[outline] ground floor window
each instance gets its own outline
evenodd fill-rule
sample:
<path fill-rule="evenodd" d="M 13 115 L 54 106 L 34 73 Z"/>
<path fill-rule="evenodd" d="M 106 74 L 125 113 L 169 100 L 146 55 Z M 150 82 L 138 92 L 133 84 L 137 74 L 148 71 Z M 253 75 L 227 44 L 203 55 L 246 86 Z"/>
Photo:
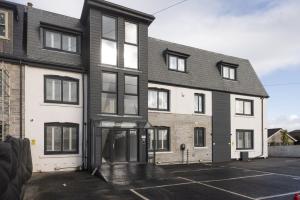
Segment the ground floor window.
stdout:
<path fill-rule="evenodd" d="M 79 126 L 78 124 L 70 123 L 45 123 L 45 147 L 44 151 L 46 155 L 49 154 L 75 154 L 79 152 Z"/>
<path fill-rule="evenodd" d="M 155 148 L 157 152 L 158 151 L 169 151 L 170 149 L 170 128 L 166 127 L 157 127 L 155 132 L 155 129 L 150 129 L 148 130 L 149 138 L 149 151 L 153 151 Z"/>
<path fill-rule="evenodd" d="M 237 148 L 238 150 L 249 149 L 253 149 L 253 141 L 254 137 L 253 130 L 237 130 L 236 133 L 237 140 L 236 145 L 237 143 Z"/>
<path fill-rule="evenodd" d="M 205 128 L 195 128 L 194 131 L 194 146 L 197 147 L 204 147 L 205 145 Z"/>

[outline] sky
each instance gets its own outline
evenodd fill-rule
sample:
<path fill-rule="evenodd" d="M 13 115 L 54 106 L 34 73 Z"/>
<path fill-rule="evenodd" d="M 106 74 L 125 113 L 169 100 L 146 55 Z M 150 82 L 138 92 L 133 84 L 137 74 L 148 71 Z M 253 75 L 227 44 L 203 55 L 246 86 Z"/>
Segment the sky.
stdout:
<path fill-rule="evenodd" d="M 270 97 L 268 101 L 268 119 L 270 128 L 284 128 L 289 130 L 300 129 L 300 11 L 300 0 L 188 0 L 184 2 L 168 9 L 155 15 L 156 19 L 151 25 L 149 29 L 149 36 L 212 51 L 243 58 L 249 59 L 265 87 Z M 33 3 L 34 7 L 70 16 L 78 18 L 80 17 L 83 4 L 83 0 L 29 0 Z M 109 0 L 111 2 L 152 14 L 183 0 Z M 19 3 L 26 4 L 27 0 L 10 0 Z"/>

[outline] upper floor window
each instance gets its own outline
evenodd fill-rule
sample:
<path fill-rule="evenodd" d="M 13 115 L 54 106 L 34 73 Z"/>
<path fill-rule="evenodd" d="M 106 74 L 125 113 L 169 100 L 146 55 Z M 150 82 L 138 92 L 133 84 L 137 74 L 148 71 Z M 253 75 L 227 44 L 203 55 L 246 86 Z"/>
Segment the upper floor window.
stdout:
<path fill-rule="evenodd" d="M 236 144 L 237 144 L 236 148 L 239 150 L 248 149 L 253 149 L 253 136 L 254 138 L 253 130 L 237 130 L 236 133 L 236 141 L 237 139 Z"/>
<path fill-rule="evenodd" d="M 169 110 L 169 92 L 168 90 L 152 88 L 149 88 L 148 93 L 148 108 L 152 110 L 156 110 L 167 111 Z"/>
<path fill-rule="evenodd" d="M 236 102 L 236 114 L 239 115 L 246 115 L 253 116 L 254 112 L 253 114 L 253 100 L 241 99 L 236 99 L 235 104 Z"/>
<path fill-rule="evenodd" d="M 45 94 L 44 101 L 47 103 L 54 103 L 73 104 L 79 104 L 79 80 L 77 79 L 72 78 L 68 77 L 64 77 L 49 75 L 44 76 L 45 82 Z"/>
<path fill-rule="evenodd" d="M 69 34 L 63 33 L 56 31 L 48 30 L 44 30 L 44 38 L 45 36 L 44 43 L 44 47 L 50 49 L 64 51 L 74 53 L 78 53 L 78 36 Z"/>
<path fill-rule="evenodd" d="M 125 22 L 125 35 L 124 54 L 124 67 L 127 68 L 138 69 L 138 25 L 134 23 L 129 22 Z"/>
<path fill-rule="evenodd" d="M 101 49 L 101 63 L 104 64 L 116 66 L 117 64 L 117 27 L 116 18 L 107 16 L 102 16 L 102 30 Z"/>
<path fill-rule="evenodd" d="M 46 155 L 49 154 L 75 154 L 79 152 L 79 126 L 78 124 L 68 123 L 46 123 L 45 126 L 45 137 L 44 135 L 45 140 L 44 147 L 45 147 L 44 151 Z"/>
<path fill-rule="evenodd" d="M 197 147 L 205 147 L 205 128 L 195 128 L 194 131 L 194 146 Z"/>
<path fill-rule="evenodd" d="M 125 86 L 124 105 L 124 112 L 125 114 L 136 115 L 138 114 L 138 77 L 136 76 L 129 75 L 125 75 Z"/>
<path fill-rule="evenodd" d="M 116 73 L 104 72 L 102 74 L 102 84 L 101 103 L 101 109 L 102 113 L 116 114 L 117 112 L 117 75 Z"/>
<path fill-rule="evenodd" d="M 8 12 L 1 10 L 0 11 L 0 38 L 5 39 L 9 38 L 8 37 Z"/>
<path fill-rule="evenodd" d="M 203 94 L 195 94 L 194 97 L 194 112 L 197 113 L 204 113 L 205 111 L 204 107 L 205 105 L 204 106 L 205 101 L 204 98 L 205 100 L 205 95 Z"/>
<path fill-rule="evenodd" d="M 222 75 L 224 79 L 236 80 L 236 69 L 235 67 L 223 66 L 222 67 Z"/>
<path fill-rule="evenodd" d="M 169 55 L 168 58 L 168 66 L 170 70 L 173 70 L 182 72 L 186 72 L 186 59 L 184 58 L 176 57 L 178 56 Z"/>

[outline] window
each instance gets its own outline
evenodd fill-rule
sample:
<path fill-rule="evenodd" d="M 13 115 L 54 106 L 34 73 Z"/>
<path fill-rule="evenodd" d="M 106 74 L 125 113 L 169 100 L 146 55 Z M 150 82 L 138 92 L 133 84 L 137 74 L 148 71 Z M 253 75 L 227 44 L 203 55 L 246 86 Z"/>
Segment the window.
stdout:
<path fill-rule="evenodd" d="M 45 135 L 44 152 L 46 155 L 53 154 L 77 154 L 79 151 L 79 126 L 78 124 L 68 123 L 46 123 L 45 126 Z"/>
<path fill-rule="evenodd" d="M 156 110 L 167 111 L 169 110 L 169 92 L 168 90 L 152 88 L 149 88 L 148 93 L 148 108 L 152 110 Z"/>
<path fill-rule="evenodd" d="M 127 22 L 125 22 L 125 35 L 124 54 L 124 66 L 125 68 L 138 69 L 138 25 L 133 23 Z"/>
<path fill-rule="evenodd" d="M 195 128 L 194 131 L 194 146 L 197 147 L 205 147 L 205 129 L 203 128 Z"/>
<path fill-rule="evenodd" d="M 236 140 L 237 147 L 235 147 L 239 150 L 248 149 L 253 149 L 253 139 L 254 133 L 253 135 L 253 130 L 237 130 L 236 133 L 236 138 L 237 142 Z"/>
<path fill-rule="evenodd" d="M 102 113 L 106 113 L 115 114 L 117 113 L 117 74 L 115 73 L 102 72 L 102 84 L 101 103 L 101 107 Z"/>
<path fill-rule="evenodd" d="M 205 111 L 204 107 L 205 103 L 204 105 L 205 101 L 205 95 L 203 94 L 195 94 L 194 97 L 194 112 L 197 113 L 204 113 Z"/>
<path fill-rule="evenodd" d="M 253 100 L 240 99 L 236 99 L 235 104 L 236 102 L 236 114 L 239 115 L 244 115 L 253 116 Z"/>
<path fill-rule="evenodd" d="M 149 144 L 149 151 L 153 151 L 154 149 L 157 151 L 170 151 L 170 129 L 167 127 L 157 127 L 155 132 L 155 129 L 150 129 L 148 130 Z"/>
<path fill-rule="evenodd" d="M 78 36 L 74 35 L 67 34 L 56 31 L 48 30 L 45 29 L 44 32 L 44 38 L 45 36 L 44 43 L 44 47 L 48 49 L 60 50 L 61 51 L 76 53 L 78 52 L 77 44 L 77 40 Z"/>
<path fill-rule="evenodd" d="M 47 103 L 54 103 L 73 104 L 79 104 L 79 80 L 77 79 L 72 78 L 68 77 L 63 77 L 50 75 L 46 75 L 44 78 L 45 82 L 44 85 L 45 83 L 44 101 Z"/>
<path fill-rule="evenodd" d="M 9 38 L 8 37 L 8 12 L 1 10 L 0 11 L 0 38 L 5 39 Z"/>
<path fill-rule="evenodd" d="M 168 55 L 168 66 L 170 70 L 180 71 L 181 72 L 186 72 L 186 60 L 185 58 L 177 57 L 179 56 Z"/>
<path fill-rule="evenodd" d="M 222 75 L 224 79 L 236 80 L 236 69 L 235 67 L 223 66 L 222 67 Z"/>
<path fill-rule="evenodd" d="M 124 105 L 124 112 L 125 114 L 136 115 L 138 114 L 138 78 L 137 76 L 133 76 L 125 75 L 125 86 Z"/>
<path fill-rule="evenodd" d="M 117 43 L 116 24 L 116 18 L 106 16 L 102 16 L 102 31 L 101 50 L 101 63 L 104 64 L 116 66 L 117 64 Z"/>

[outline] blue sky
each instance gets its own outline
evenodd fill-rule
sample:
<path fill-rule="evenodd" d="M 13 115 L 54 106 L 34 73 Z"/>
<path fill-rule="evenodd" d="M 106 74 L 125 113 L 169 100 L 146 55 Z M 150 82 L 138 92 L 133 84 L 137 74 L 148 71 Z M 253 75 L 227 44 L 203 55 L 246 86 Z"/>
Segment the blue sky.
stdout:
<path fill-rule="evenodd" d="M 269 127 L 282 127 L 290 130 L 295 129 L 300 129 L 300 33 L 300 0 L 294 0 L 189 0 L 185 2 L 169 9 L 156 15 L 156 19 L 149 28 L 149 35 L 158 38 L 230 55 L 249 59 L 264 84 L 274 86 L 265 86 L 270 96 L 268 110 Z M 31 0 L 35 7 L 70 16 L 79 18 L 84 0 Z M 128 7 L 146 12 L 151 14 L 182 0 L 109 0 L 113 2 Z M 26 4 L 27 0 L 10 0 L 19 3 Z M 299 83 L 297 84 L 287 84 L 289 83 Z"/>

